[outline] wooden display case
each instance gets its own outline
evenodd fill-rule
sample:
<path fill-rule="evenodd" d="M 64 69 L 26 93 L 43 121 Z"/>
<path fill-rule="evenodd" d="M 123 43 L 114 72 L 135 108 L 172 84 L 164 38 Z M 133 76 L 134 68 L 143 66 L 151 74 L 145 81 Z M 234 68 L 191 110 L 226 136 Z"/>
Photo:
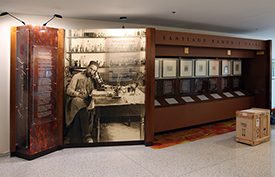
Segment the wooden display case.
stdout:
<path fill-rule="evenodd" d="M 235 117 L 235 111 L 255 107 L 270 109 L 271 81 L 271 41 L 236 38 L 175 32 L 150 29 L 151 33 L 153 37 L 149 38 L 151 44 L 147 48 L 150 52 L 150 58 L 146 58 L 146 62 L 152 60 L 150 64 L 154 65 L 154 57 L 158 59 L 173 58 L 178 58 L 185 61 L 191 59 L 201 61 L 206 59 L 220 61 L 220 71 L 211 71 L 206 67 L 206 76 L 203 75 L 196 77 L 196 70 L 191 77 L 180 77 L 180 72 L 176 77 L 167 79 L 156 77 L 150 86 L 156 93 L 145 96 L 151 99 L 154 99 L 156 104 L 154 109 L 147 120 L 150 125 L 145 131 L 151 133 L 146 140 L 147 144 L 153 143 L 153 132 L 155 133 L 197 125 L 231 118 Z M 167 94 L 163 93 L 162 82 L 173 81 L 174 92 Z M 227 64 L 222 71 L 222 60 L 227 60 Z M 219 65 L 211 63 L 212 68 Z M 172 99 L 176 100 L 169 103 Z M 151 66 L 152 69 L 156 66 Z M 154 69 L 151 74 L 154 74 Z M 207 66 L 210 65 L 208 61 Z"/>

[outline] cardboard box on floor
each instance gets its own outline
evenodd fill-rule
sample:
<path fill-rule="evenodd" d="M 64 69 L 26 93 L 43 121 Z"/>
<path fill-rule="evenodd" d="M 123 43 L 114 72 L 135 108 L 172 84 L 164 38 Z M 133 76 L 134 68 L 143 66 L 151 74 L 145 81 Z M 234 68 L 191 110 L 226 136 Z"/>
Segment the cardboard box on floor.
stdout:
<path fill-rule="evenodd" d="M 270 110 L 266 109 L 258 108 L 252 108 L 250 109 L 244 110 L 240 110 L 236 111 L 236 141 L 239 142 L 245 143 L 251 145 L 256 145 L 270 140 Z"/>

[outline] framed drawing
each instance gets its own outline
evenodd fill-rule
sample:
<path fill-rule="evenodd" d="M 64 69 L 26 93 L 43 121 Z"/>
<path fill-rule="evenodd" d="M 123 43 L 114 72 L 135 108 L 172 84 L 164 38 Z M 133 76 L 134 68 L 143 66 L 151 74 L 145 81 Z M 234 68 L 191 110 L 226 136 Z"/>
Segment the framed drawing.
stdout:
<path fill-rule="evenodd" d="M 156 59 L 155 60 L 155 78 L 159 78 L 160 76 L 160 60 Z"/>
<path fill-rule="evenodd" d="M 174 59 L 167 60 L 169 59 L 165 60 L 163 60 L 162 71 L 162 75 L 164 78 L 171 77 L 176 77 L 177 75 L 176 76 L 177 66 L 177 61 L 176 59 L 172 60 Z"/>
<path fill-rule="evenodd" d="M 220 70 L 219 67 L 220 69 L 220 61 L 218 60 L 209 60 L 208 66 L 209 76 L 218 76 L 220 75 L 220 71 L 219 73 Z"/>
<path fill-rule="evenodd" d="M 205 60 L 196 60 L 195 65 L 196 65 L 195 70 L 195 76 L 206 76 L 207 72 L 207 61 Z"/>
<path fill-rule="evenodd" d="M 181 80 L 180 83 L 180 92 L 183 93 L 187 93 L 191 92 L 191 84 L 190 79 L 183 79 L 185 80 Z"/>
<path fill-rule="evenodd" d="M 203 89 L 203 79 L 196 79 L 195 82 L 194 86 L 195 88 L 195 92 L 197 92 L 197 93 L 202 91 Z"/>
<path fill-rule="evenodd" d="M 229 60 L 222 60 L 222 75 L 230 75 L 231 73 L 231 61 Z"/>
<path fill-rule="evenodd" d="M 180 77 L 192 77 L 193 75 L 193 61 L 191 60 L 180 60 Z"/>
<path fill-rule="evenodd" d="M 242 63 L 239 59 L 238 61 L 233 61 L 233 75 L 241 75 L 242 73 Z"/>
<path fill-rule="evenodd" d="M 174 82 L 170 80 L 166 80 L 168 81 L 164 81 L 163 84 L 163 94 L 170 94 L 174 93 L 174 88 L 173 84 Z"/>
<path fill-rule="evenodd" d="M 213 91 L 214 92 L 218 90 L 219 88 L 219 79 L 217 78 L 209 78 L 209 85 L 208 83 L 209 87 L 209 91 Z"/>

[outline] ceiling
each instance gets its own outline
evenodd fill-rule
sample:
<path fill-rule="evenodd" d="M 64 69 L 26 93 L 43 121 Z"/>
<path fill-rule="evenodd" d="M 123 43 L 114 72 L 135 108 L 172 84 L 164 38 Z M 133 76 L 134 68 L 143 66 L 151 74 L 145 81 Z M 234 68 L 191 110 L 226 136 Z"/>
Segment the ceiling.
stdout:
<path fill-rule="evenodd" d="M 134 0 L 85 0 L 26 0 L 22 1 L 14 0 L 0 0 L 0 12 L 4 12 L 34 15 L 40 15 L 51 16 L 56 13 L 61 15 L 65 18 L 76 18 L 108 21 L 117 22 L 121 22 L 119 17 L 126 16 L 125 27 L 127 27 L 127 23 L 144 24 L 142 27 L 148 27 L 145 25 L 151 25 L 172 27 L 188 29 L 202 30 L 250 36 L 267 39 L 275 38 L 275 0 Z"/>

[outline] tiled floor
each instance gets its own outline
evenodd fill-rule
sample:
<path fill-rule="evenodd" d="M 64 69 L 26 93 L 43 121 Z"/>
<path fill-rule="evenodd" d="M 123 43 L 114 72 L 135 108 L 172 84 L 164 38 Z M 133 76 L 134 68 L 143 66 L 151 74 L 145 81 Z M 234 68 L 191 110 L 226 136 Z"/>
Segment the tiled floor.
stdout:
<path fill-rule="evenodd" d="M 36 177 L 43 176 L 47 177 L 72 176 L 89 176 L 124 177 L 122 176 L 133 177 L 140 176 L 145 177 L 156 176 L 175 177 L 173 176 L 184 177 L 264 177 L 271 177 L 275 176 L 275 125 L 271 125 L 271 140 L 253 147 L 251 146 L 235 142 L 235 132 L 225 134 L 213 137 L 158 150 L 153 149 L 142 145 L 130 146 L 101 147 L 81 148 L 70 148 L 55 152 L 31 161 L 27 161 L 16 157 L 11 158 L 8 156 L 0 157 L 0 176 L 3 177 L 15 176 L 24 177 L 32 176 Z"/>

